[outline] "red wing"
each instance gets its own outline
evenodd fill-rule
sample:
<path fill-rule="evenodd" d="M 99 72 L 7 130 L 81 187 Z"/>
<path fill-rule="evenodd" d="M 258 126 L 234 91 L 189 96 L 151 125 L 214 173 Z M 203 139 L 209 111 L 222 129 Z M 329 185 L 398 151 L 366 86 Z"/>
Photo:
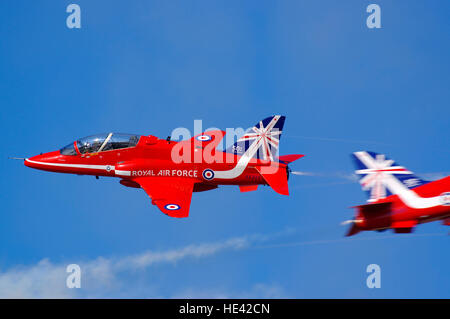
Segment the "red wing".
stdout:
<path fill-rule="evenodd" d="M 152 204 L 157 206 L 161 211 L 169 216 L 179 218 L 188 217 L 194 183 L 195 181 L 191 179 L 171 177 L 170 178 L 158 177 L 140 177 L 133 180 L 138 183 L 152 199 Z"/>

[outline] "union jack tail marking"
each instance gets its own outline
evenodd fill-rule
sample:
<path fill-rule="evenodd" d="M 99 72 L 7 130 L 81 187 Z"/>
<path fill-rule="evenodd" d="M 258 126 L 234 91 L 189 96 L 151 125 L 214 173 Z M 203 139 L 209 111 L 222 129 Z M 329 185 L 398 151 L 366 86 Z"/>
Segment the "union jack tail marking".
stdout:
<path fill-rule="evenodd" d="M 367 191 L 370 198 L 370 202 L 376 201 L 392 194 L 389 188 L 389 179 L 393 177 L 399 180 L 408 190 L 427 183 L 427 182 L 417 177 L 410 171 L 394 162 L 394 160 L 388 158 L 383 154 L 378 154 L 373 152 L 363 151 L 353 153 L 352 156 L 357 170 L 354 172 L 360 176 L 360 183 L 364 191 Z"/>
<path fill-rule="evenodd" d="M 278 151 L 281 135 L 285 119 L 285 116 L 275 115 L 264 119 L 248 130 L 242 137 L 238 139 L 236 143 L 230 147 L 226 149 L 226 152 L 242 156 L 249 150 L 250 146 L 256 143 L 252 149 L 254 150 L 254 154 L 247 154 L 248 156 L 260 159 L 273 161 L 278 155 Z"/>

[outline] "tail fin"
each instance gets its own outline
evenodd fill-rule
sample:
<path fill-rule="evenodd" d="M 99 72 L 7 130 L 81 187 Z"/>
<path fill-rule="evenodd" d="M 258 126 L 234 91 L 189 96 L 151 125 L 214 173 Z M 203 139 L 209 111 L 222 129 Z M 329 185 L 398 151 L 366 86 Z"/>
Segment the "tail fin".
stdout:
<path fill-rule="evenodd" d="M 410 171 L 403 167 L 398 165 L 394 160 L 388 158 L 383 154 L 378 154 L 373 152 L 363 151 L 352 153 L 352 156 L 357 170 L 354 172 L 360 176 L 360 183 L 362 186 L 363 190 L 367 192 L 369 196 L 369 202 L 373 202 L 393 194 L 397 194 L 399 188 L 393 186 L 392 179 L 394 178 L 401 182 L 402 186 L 411 189 L 424 184 L 428 182 L 417 177 Z M 399 185 L 398 183 L 394 183 L 395 185 Z"/>
<path fill-rule="evenodd" d="M 226 153 L 232 153 L 236 155 L 244 155 L 255 158 L 273 161 L 276 156 L 277 158 L 280 139 L 285 119 L 285 116 L 275 115 L 264 119 L 258 122 L 255 126 L 251 128 L 233 145 L 226 149 Z"/>

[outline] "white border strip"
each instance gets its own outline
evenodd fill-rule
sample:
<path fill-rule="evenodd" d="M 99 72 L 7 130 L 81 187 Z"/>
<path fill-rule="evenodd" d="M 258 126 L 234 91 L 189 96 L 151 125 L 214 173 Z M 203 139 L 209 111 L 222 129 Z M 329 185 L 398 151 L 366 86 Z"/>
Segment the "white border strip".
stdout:
<path fill-rule="evenodd" d="M 95 165 L 75 164 L 69 164 L 51 163 L 32 161 L 28 159 L 25 159 L 26 162 L 42 165 L 52 166 L 61 167 L 76 168 L 95 169 L 99 169 L 108 171 L 115 170 L 115 166 L 113 165 Z"/>

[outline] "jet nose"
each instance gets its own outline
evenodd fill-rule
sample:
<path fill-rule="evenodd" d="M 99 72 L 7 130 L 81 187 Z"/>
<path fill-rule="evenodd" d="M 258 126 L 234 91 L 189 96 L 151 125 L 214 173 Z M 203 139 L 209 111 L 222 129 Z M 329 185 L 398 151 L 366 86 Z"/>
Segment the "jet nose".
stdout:
<path fill-rule="evenodd" d="M 42 153 L 38 155 L 27 158 L 24 161 L 25 166 L 33 168 L 40 169 L 46 166 L 46 164 L 52 163 L 56 162 L 59 156 L 59 151 L 54 151 L 52 152 Z"/>

